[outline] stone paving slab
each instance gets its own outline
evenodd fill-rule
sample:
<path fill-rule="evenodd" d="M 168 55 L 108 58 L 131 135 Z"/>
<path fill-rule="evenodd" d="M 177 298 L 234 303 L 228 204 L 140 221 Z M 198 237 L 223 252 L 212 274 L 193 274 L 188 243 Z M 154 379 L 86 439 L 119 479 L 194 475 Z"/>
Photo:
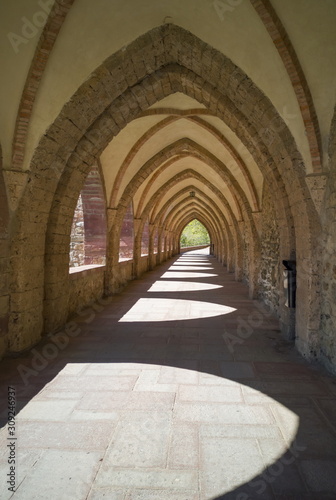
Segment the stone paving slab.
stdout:
<path fill-rule="evenodd" d="M 199 469 L 199 429 L 197 424 L 191 425 L 190 423 L 178 422 L 174 422 L 171 431 L 171 442 L 169 452 L 168 467 L 171 469 Z"/>
<path fill-rule="evenodd" d="M 137 489 L 127 495 L 125 500 L 199 500 L 199 495 L 197 490 L 186 490 L 182 493 L 175 490 L 164 490 L 160 489 L 154 490 L 145 489 L 141 490 Z"/>
<path fill-rule="evenodd" d="M 117 426 L 111 444 L 105 455 L 103 462 L 103 467 L 144 468 L 165 468 L 168 457 L 168 450 L 172 424 L 172 416 L 170 412 L 149 411 L 132 411 L 134 412 L 124 414 Z"/>
<path fill-rule="evenodd" d="M 258 424 L 271 425 L 275 422 L 272 414 L 270 410 L 261 406 L 247 406 L 243 404 L 235 404 L 225 405 L 221 404 L 193 403 L 177 403 L 175 406 L 175 413 L 176 419 L 189 422 L 204 422 L 228 424 Z"/>
<path fill-rule="evenodd" d="M 72 400 L 68 400 L 46 401 L 32 401 L 26 406 L 22 409 L 17 418 L 20 420 L 32 420 L 39 421 L 37 420 L 46 421 L 66 421 L 72 413 L 78 402 L 77 400 Z"/>
<path fill-rule="evenodd" d="M 178 395 L 178 400 L 181 401 L 191 402 L 196 401 L 203 402 L 234 403 L 238 403 L 243 402 L 242 393 L 240 387 L 214 386 L 198 387 L 186 385 L 180 385 Z"/>
<path fill-rule="evenodd" d="M 31 367 L 32 355 L 28 353 L 17 359 L 5 360 L 0 378 L 2 408 L 6 408 L 7 385 L 15 385 L 17 390 L 18 490 L 11 496 L 1 490 L 0 498 L 18 500 L 68 500 L 98 500 L 104 498 L 111 500 L 320 500 L 336 498 L 335 472 L 336 456 L 335 398 L 336 392 L 334 380 L 316 367 L 310 367 L 281 336 L 278 323 L 262 305 L 248 299 L 248 290 L 212 258 L 200 255 L 165 264 L 132 283 L 88 323 L 89 312 L 77 319 L 82 332 L 44 368 L 32 375 L 25 386 L 17 366 Z M 0 475 L 5 478 L 7 467 L 7 431 L 5 427 L 0 432 Z M 234 345 L 226 343 L 223 332 L 236 336 L 260 314 L 262 320 Z M 197 271 L 204 277 L 192 278 L 188 265 L 205 268 Z M 165 271 L 169 274 L 179 272 L 190 277 L 161 279 Z M 134 322 L 120 320 L 131 308 Z M 144 298 L 140 305 L 152 304 L 147 311 L 132 307 Z M 2 411 L 2 425 L 6 423 L 6 411 Z M 36 485 L 41 481 L 45 483 L 40 491 Z M 206 267 L 213 267 L 211 278 Z M 158 321 L 157 312 L 164 321 Z"/>
<path fill-rule="evenodd" d="M 137 376 L 117 376 L 113 375 L 109 376 L 81 376 L 83 377 L 65 376 L 60 375 L 53 383 L 53 389 L 60 390 L 69 390 L 73 391 L 75 389 L 82 391 L 101 391 L 109 390 L 118 391 L 132 390 L 137 379 Z"/>
<path fill-rule="evenodd" d="M 90 492 L 89 497 L 88 495 L 87 500 L 103 500 L 101 499 L 110 500 L 125 500 L 126 490 L 123 490 L 111 488 L 93 488 Z"/>
<path fill-rule="evenodd" d="M 194 471 L 168 470 L 137 470 L 133 468 L 127 469 L 118 469 L 110 467 L 101 466 L 95 482 L 96 487 L 108 487 L 112 486 L 118 488 L 132 489 L 147 488 L 158 488 L 181 490 L 192 490 L 195 485 L 198 484 L 198 473 Z"/>
<path fill-rule="evenodd" d="M 322 494 L 325 492 L 331 491 L 336 492 L 336 461 L 318 460 L 307 460 L 301 462 L 301 469 L 308 486 L 311 491 L 316 492 Z"/>
<path fill-rule="evenodd" d="M 205 439 L 209 437 L 230 438 L 271 438 L 276 440 L 276 443 L 280 443 L 287 448 L 285 442 L 282 442 L 283 438 L 278 426 L 274 425 L 261 425 L 255 424 L 237 425 L 233 424 L 229 425 L 221 424 L 206 424 L 202 423 L 200 426 L 200 437 Z"/>
<path fill-rule="evenodd" d="M 31 450 L 33 449 L 25 450 L 20 449 L 20 461 L 19 466 L 16 471 L 16 484 L 18 488 L 25 479 L 27 475 L 29 475 L 31 471 L 34 466 L 40 459 L 44 452 L 44 450 Z M 8 450 L 5 446 L 0 448 L 0 466 L 1 488 L 0 490 L 1 494 L 1 500 L 7 500 L 13 496 L 12 492 L 8 490 L 7 480 L 8 480 L 7 474 L 9 473 L 8 466 Z"/>
<path fill-rule="evenodd" d="M 20 449 L 33 449 L 35 448 L 46 449 L 50 448 L 55 449 L 91 450 L 101 450 L 105 449 L 109 441 L 111 433 L 116 426 L 115 422 L 101 422 L 98 427 L 96 423 L 87 421 L 83 422 L 56 422 L 44 421 L 46 422 L 21 421 L 18 428 L 19 442 Z"/>
<path fill-rule="evenodd" d="M 257 475 L 263 468 L 263 463 L 256 440 L 247 438 L 243 440 L 236 438 L 208 438 L 201 441 L 201 485 L 203 498 L 215 498 L 220 495 L 224 491 L 230 491 L 238 487 L 243 483 Z"/>
<path fill-rule="evenodd" d="M 33 468 L 31 473 L 20 486 L 15 494 L 15 500 L 42 499 L 81 500 L 86 497 L 89 492 L 100 462 L 101 454 L 96 452 L 80 451 L 64 451 L 46 450 L 41 458 Z"/>

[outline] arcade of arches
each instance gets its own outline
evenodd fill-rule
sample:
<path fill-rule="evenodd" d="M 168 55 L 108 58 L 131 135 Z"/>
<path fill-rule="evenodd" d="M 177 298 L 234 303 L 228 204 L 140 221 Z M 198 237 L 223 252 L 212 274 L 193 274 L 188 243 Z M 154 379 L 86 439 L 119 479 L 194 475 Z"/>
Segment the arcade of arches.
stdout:
<path fill-rule="evenodd" d="M 19 0 L 2 5 L 1 154 L 0 189 L 0 302 L 1 354 L 22 352 L 34 346 L 46 333 L 58 331 L 75 311 L 98 298 L 118 292 L 126 283 L 180 252 L 179 238 L 185 225 L 196 217 L 210 233 L 213 254 L 234 276 L 248 286 L 250 298 L 261 300 L 278 316 L 284 337 L 294 341 L 299 352 L 308 359 L 317 361 L 336 374 L 336 119 L 334 114 L 336 75 L 336 6 L 333 1 L 291 0 L 194 0 L 162 2 L 59 0 L 52 2 Z M 296 261 L 296 307 L 286 307 L 282 260 Z M 80 222 L 74 227 L 74 213 L 83 210 L 84 230 Z M 69 270 L 70 253 L 75 264 Z"/>

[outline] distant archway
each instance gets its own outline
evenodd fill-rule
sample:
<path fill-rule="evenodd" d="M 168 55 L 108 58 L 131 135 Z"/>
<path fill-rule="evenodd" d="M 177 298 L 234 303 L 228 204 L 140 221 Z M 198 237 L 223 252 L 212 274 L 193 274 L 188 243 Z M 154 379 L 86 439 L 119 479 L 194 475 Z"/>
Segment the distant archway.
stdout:
<path fill-rule="evenodd" d="M 181 248 L 188 247 L 205 245 L 210 244 L 210 236 L 208 231 L 204 225 L 197 219 L 194 219 L 188 223 L 184 228 L 180 237 L 180 244 Z"/>

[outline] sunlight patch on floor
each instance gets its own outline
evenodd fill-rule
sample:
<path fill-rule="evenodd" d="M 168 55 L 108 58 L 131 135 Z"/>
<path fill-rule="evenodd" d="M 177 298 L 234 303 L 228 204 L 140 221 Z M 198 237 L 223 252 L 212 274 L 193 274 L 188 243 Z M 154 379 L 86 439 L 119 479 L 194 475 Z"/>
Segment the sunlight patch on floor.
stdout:
<path fill-rule="evenodd" d="M 168 281 L 156 281 L 150 288 L 148 291 L 151 292 L 177 292 L 209 290 L 217 289 L 219 288 L 223 288 L 222 285 L 218 285 L 206 283 L 195 282 L 173 281 L 174 282 Z"/>
<path fill-rule="evenodd" d="M 170 270 L 179 271 L 202 271 L 207 271 L 214 270 L 214 268 L 212 267 L 203 267 L 199 266 L 196 264 L 197 265 L 181 266 L 176 266 L 174 265 L 169 268 L 169 272 Z"/>
<path fill-rule="evenodd" d="M 219 316 L 228 314 L 237 310 L 231 307 L 218 304 L 198 301 L 178 299 L 173 299 L 141 298 L 136 303 L 118 322 L 143 322 L 166 321 L 197 319 Z"/>
<path fill-rule="evenodd" d="M 201 278 L 216 277 L 219 275 L 210 273 L 192 272 L 188 271 L 184 272 L 174 271 L 167 271 L 160 277 L 164 279 L 175 278 L 181 279 L 186 278 Z"/>

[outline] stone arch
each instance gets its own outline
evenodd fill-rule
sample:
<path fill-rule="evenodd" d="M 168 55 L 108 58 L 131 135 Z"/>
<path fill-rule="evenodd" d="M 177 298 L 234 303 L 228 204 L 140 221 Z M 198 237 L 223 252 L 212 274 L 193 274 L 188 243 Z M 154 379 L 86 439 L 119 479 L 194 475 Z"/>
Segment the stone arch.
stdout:
<path fill-rule="evenodd" d="M 147 203 L 142 213 L 142 218 L 139 227 L 139 235 L 141 233 L 143 222 L 157 201 L 173 187 L 178 183 L 184 181 L 184 180 L 195 179 L 201 182 L 201 184 L 207 183 L 207 180 L 200 174 L 190 169 L 186 169 L 173 177 L 159 188 Z M 212 184 L 208 184 L 209 189 L 220 199 L 224 206 L 227 206 L 230 217 L 230 221 L 233 228 L 232 232 L 234 241 L 234 257 L 235 263 L 234 265 L 237 279 L 241 279 L 240 271 L 243 265 L 243 257 L 241 233 L 236 219 L 232 213 L 232 211 L 227 202 L 224 196 L 218 188 Z M 111 245 L 112 249 L 117 244 L 118 232 L 114 232 L 112 236 L 116 240 Z M 121 214 L 124 210 L 124 205 L 121 205 Z M 138 243 L 136 243 L 136 247 L 137 249 Z M 137 235 L 136 237 L 136 241 L 137 242 Z"/>
<path fill-rule="evenodd" d="M 191 122 L 203 128 L 217 139 L 220 143 L 230 154 L 235 161 L 247 184 L 252 200 L 252 211 L 259 211 L 259 202 L 257 193 L 250 173 L 244 161 L 236 150 L 225 137 L 210 124 L 197 116 L 187 116 L 186 118 Z M 123 178 L 131 162 L 141 147 L 145 145 L 147 141 L 164 128 L 179 120 L 182 117 L 176 116 L 169 116 L 150 128 L 146 133 L 141 136 L 131 149 L 129 153 L 126 157 L 118 171 L 114 184 L 115 189 L 112 190 L 110 202 L 111 207 L 115 207 L 118 192 Z M 157 178 L 160 173 L 161 168 L 163 169 L 168 166 L 178 158 L 169 159 L 153 176 L 151 183 Z M 178 157 L 184 157 L 188 155 L 181 152 Z M 144 191 L 145 194 L 150 188 L 149 184 Z M 137 212 L 141 211 L 141 202 Z"/>
<path fill-rule="evenodd" d="M 304 166 L 293 137 L 273 106 L 247 76 L 226 57 L 184 29 L 173 25 L 164 25 L 150 31 L 106 60 L 79 89 L 41 140 L 31 163 L 30 182 L 23 196 L 18 213 L 15 240 L 24 239 L 29 250 L 37 256 L 36 266 L 40 267 L 46 250 L 46 273 L 50 274 L 57 264 L 55 258 L 55 244 L 63 248 L 70 228 L 69 221 L 74 209 L 73 192 L 82 184 L 89 167 L 113 137 L 128 123 L 151 105 L 174 92 L 182 92 L 198 101 L 227 124 L 251 153 L 274 192 L 278 193 L 276 204 L 281 236 L 281 257 L 286 258 L 296 255 L 298 260 L 298 275 L 300 286 L 298 290 L 297 333 L 301 340 L 300 350 L 309 354 L 310 337 L 316 331 L 316 319 L 309 309 L 318 289 L 312 277 L 317 274 L 313 257 L 313 242 L 311 236 L 318 222 L 315 209 L 309 195 L 304 176 Z M 31 344 L 42 332 L 42 304 L 44 276 L 35 276 L 34 284 L 28 272 L 19 267 L 14 270 L 13 283 L 17 289 L 18 275 L 23 275 L 24 291 L 39 290 L 33 312 L 24 310 L 23 304 L 16 324 L 25 325 L 24 333 L 13 327 L 13 336 L 17 338 L 12 346 L 13 350 L 19 350 Z M 37 192 L 43 200 L 43 213 L 34 232 L 27 230 L 26 215 Z M 305 262 L 312 272 L 305 275 L 301 272 Z M 58 309 L 63 300 L 60 296 L 54 300 Z M 58 241 L 50 239 L 59 231 Z M 60 260 L 61 268 L 64 264 L 62 249 Z"/>
<path fill-rule="evenodd" d="M 219 221 L 213 211 L 207 206 L 200 203 L 190 202 L 183 206 L 183 208 L 177 207 L 169 222 L 167 221 L 167 227 L 171 232 L 175 233 L 181 219 L 188 211 L 192 210 L 201 214 L 209 221 L 207 225 L 211 224 L 211 227 L 217 231 L 211 232 L 212 238 L 215 239 L 215 233 L 219 234 L 220 229 L 220 225 Z"/>
<path fill-rule="evenodd" d="M 225 184 L 228 188 L 233 199 L 238 213 L 238 217 L 241 218 L 243 213 L 250 222 L 253 230 L 254 223 L 251 214 L 251 208 L 245 194 L 242 189 L 224 164 L 204 148 L 198 145 L 193 141 L 187 138 L 183 138 L 170 145 L 162 150 L 153 157 L 148 160 L 133 178 L 126 188 L 119 202 L 119 206 L 123 206 L 125 198 L 130 196 L 130 192 L 135 192 L 140 186 L 143 181 L 143 177 L 146 177 L 159 168 L 161 173 L 173 163 L 179 160 L 179 155 L 185 151 L 185 156 L 198 159 L 217 173 L 222 179 Z"/>
<path fill-rule="evenodd" d="M 106 257 L 107 224 L 106 221 L 106 197 L 100 165 L 94 164 L 87 176 L 80 194 L 82 202 L 83 233 L 83 256 L 81 265 L 104 265 Z"/>
<path fill-rule="evenodd" d="M 254 264 L 260 259 L 260 245 L 252 214 L 251 208 L 245 194 L 229 172 L 225 165 L 216 158 L 209 152 L 189 139 L 181 139 L 158 153 L 141 168 L 126 188 L 123 195 L 120 200 L 119 205 L 121 206 L 125 205 L 123 198 L 132 196 L 132 192 L 137 188 L 136 182 L 140 185 L 144 177 L 155 168 L 160 172 L 169 167 L 174 160 L 174 158 L 178 159 L 178 154 L 183 151 L 187 151 L 188 156 L 199 159 L 221 176 L 226 185 L 229 189 L 234 200 L 238 211 L 238 220 L 243 219 L 246 230 L 241 232 L 246 235 L 244 244 L 247 245 L 251 253 L 250 262 L 244 266 L 248 270 L 245 274 L 245 279 L 249 281 L 250 289 L 250 296 L 253 297 L 257 295 L 257 283 L 258 267 Z M 226 202 L 231 218 L 236 220 L 235 224 L 237 228 L 237 221 L 228 203 Z M 238 269 L 237 278 L 241 277 L 239 273 L 242 268 L 241 265 Z M 168 160 L 160 168 L 159 165 L 165 160 Z M 245 260 L 247 263 L 248 256 L 246 251 Z"/>
<path fill-rule="evenodd" d="M 202 198 L 206 201 L 200 200 L 203 203 L 208 205 L 213 211 L 216 215 L 218 219 L 223 221 L 223 225 L 227 231 L 223 232 L 223 227 L 219 227 L 219 232 L 218 236 L 223 244 L 223 249 L 227 255 L 228 248 L 231 248 L 231 255 L 233 252 L 233 241 L 231 233 L 228 226 L 227 221 L 224 215 L 220 210 L 218 206 L 213 202 L 213 200 L 204 193 L 202 193 Z M 155 224 L 160 224 L 164 219 L 165 212 L 168 207 L 170 203 L 172 203 L 182 195 L 196 189 L 194 185 L 190 185 L 182 189 L 170 198 L 157 214 L 153 222 Z M 185 199 L 181 201 L 181 203 L 186 200 Z M 220 257 L 222 256 L 220 252 Z M 228 264 L 226 260 L 225 263 Z M 218 249 L 219 251 L 222 249 Z"/>
<path fill-rule="evenodd" d="M 119 261 L 133 259 L 134 253 L 134 215 L 133 200 L 131 200 L 128 208 L 121 224 L 120 238 L 119 249 Z M 122 242 L 124 242 L 124 248 L 121 247 Z"/>
<path fill-rule="evenodd" d="M 111 193 L 110 206 L 113 207 L 116 205 L 116 200 L 118 192 L 120 186 L 124 175 L 131 162 L 141 147 L 152 137 L 160 130 L 174 122 L 179 118 L 169 116 L 164 119 L 150 128 L 150 129 L 137 140 L 127 155 L 117 173 L 114 184 L 114 188 Z"/>
<path fill-rule="evenodd" d="M 211 225 L 212 229 L 218 231 L 219 226 L 217 220 L 211 217 L 212 214 L 206 208 L 198 206 L 198 205 L 192 202 L 185 206 L 183 210 L 177 211 L 174 217 L 171 222 L 170 228 L 169 230 L 174 233 L 176 232 L 180 222 L 183 217 L 191 211 L 198 213 L 204 217 L 204 219 L 208 221 L 207 226 Z M 212 236 L 214 236 L 214 231 L 211 231 Z"/>
<path fill-rule="evenodd" d="M 194 217 L 189 221 L 196 219 L 200 221 L 208 231 L 211 241 L 217 243 L 218 239 L 219 238 L 215 235 L 219 233 L 218 232 L 216 221 L 214 221 L 210 218 L 208 213 L 193 206 L 189 206 L 191 207 L 185 212 L 180 214 L 178 219 L 175 223 L 175 228 L 173 233 L 179 235 L 180 240 L 182 232 L 181 229 L 181 222 L 187 218 Z M 182 230 L 186 225 L 185 223 Z"/>
<path fill-rule="evenodd" d="M 79 195 L 83 193 L 83 204 L 85 232 L 87 236 L 88 250 L 88 258 L 85 264 L 104 264 L 103 253 L 107 254 L 107 246 L 108 242 L 107 233 L 106 200 L 105 188 L 101 173 L 99 161 L 95 160 L 84 170 L 78 172 L 76 185 L 70 187 L 65 183 L 60 182 L 53 201 L 54 211 L 50 211 L 44 244 L 45 248 L 52 247 L 56 250 L 52 257 L 46 250 L 45 255 L 44 295 L 43 308 L 43 329 L 48 332 L 60 327 L 64 324 L 68 316 L 69 294 L 69 272 L 66 274 L 66 267 L 69 267 L 69 253 L 71 228 L 75 209 Z M 95 207 L 95 201 L 91 202 L 91 194 L 99 198 L 97 207 Z M 55 232 L 50 229 L 57 218 L 58 222 Z M 63 292 L 57 294 L 57 288 Z"/>
<path fill-rule="evenodd" d="M 198 207 L 192 203 L 186 207 L 185 210 L 178 212 L 173 223 L 174 224 L 171 230 L 172 234 L 178 234 L 178 229 L 180 225 L 181 220 L 185 218 L 189 213 L 195 213 L 199 214 L 195 218 L 199 219 L 199 217 L 203 217 L 203 219 L 207 221 L 206 225 L 205 225 L 213 242 L 217 240 L 216 234 L 218 234 L 218 222 L 212 219 L 210 214 L 203 208 Z"/>
<path fill-rule="evenodd" d="M 214 229 L 213 227 L 211 228 L 211 223 L 209 229 L 209 222 L 200 214 L 196 211 L 191 211 L 191 212 L 185 215 L 185 216 L 180 222 L 177 228 L 176 234 L 179 241 L 183 230 L 186 225 L 194 219 L 196 219 L 200 221 L 205 227 L 209 233 L 212 243 L 212 239 L 211 230 L 212 229 L 214 235 Z"/>
<path fill-rule="evenodd" d="M 185 198 L 176 204 L 174 208 L 164 220 L 164 225 L 172 231 L 174 226 L 174 221 L 178 213 L 180 213 L 187 209 L 191 205 L 207 211 L 211 217 L 216 223 L 218 232 L 220 229 L 220 220 L 217 213 L 212 207 L 202 200 L 192 201 Z"/>

